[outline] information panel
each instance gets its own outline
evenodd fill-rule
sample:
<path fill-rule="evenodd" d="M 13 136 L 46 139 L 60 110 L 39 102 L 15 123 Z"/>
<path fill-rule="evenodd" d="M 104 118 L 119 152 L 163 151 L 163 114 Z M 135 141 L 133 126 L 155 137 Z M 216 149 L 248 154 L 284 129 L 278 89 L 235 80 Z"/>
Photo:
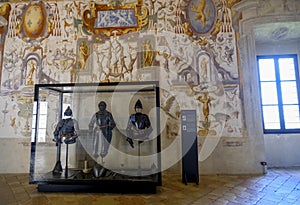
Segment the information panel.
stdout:
<path fill-rule="evenodd" d="M 197 131 L 196 110 L 182 110 L 181 113 L 181 126 L 182 148 L 182 179 L 183 183 L 187 184 L 189 182 L 195 182 L 197 185 L 199 182 L 198 159 L 197 133 Z"/>

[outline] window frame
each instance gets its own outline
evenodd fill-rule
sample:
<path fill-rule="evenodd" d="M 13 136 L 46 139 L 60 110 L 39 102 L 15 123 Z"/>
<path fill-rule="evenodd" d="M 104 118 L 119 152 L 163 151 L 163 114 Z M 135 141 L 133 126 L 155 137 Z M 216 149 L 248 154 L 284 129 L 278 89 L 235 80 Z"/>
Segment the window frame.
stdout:
<path fill-rule="evenodd" d="M 300 117 L 300 80 L 299 75 L 300 75 L 299 71 L 298 56 L 297 54 L 281 54 L 279 55 L 257 55 L 256 59 L 257 63 L 258 76 L 259 84 L 261 108 L 262 121 L 264 134 L 275 134 L 296 133 L 300 133 L 300 127 L 298 128 L 285 128 L 285 120 L 284 113 L 283 109 L 284 105 L 289 105 L 283 103 L 283 100 L 281 84 L 283 82 L 287 82 L 287 80 L 281 80 L 280 77 L 279 59 L 282 58 L 293 58 L 294 62 L 295 80 L 288 80 L 296 83 L 297 94 L 298 100 L 297 104 L 293 105 L 298 105 L 299 113 L 299 119 Z M 273 81 L 265 81 L 261 80 L 259 61 L 261 59 L 274 59 L 275 79 L 277 94 L 277 104 L 273 104 L 278 107 L 278 109 L 280 128 L 278 129 L 266 129 L 265 126 L 263 107 L 269 104 L 263 104 L 262 93 L 262 82 L 275 82 Z"/>

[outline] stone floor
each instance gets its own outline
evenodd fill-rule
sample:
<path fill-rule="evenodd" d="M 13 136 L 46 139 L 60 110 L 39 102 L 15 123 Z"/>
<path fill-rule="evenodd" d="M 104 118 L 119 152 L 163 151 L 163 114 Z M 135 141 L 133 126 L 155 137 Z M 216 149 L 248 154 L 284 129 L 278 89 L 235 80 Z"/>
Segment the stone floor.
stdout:
<path fill-rule="evenodd" d="M 289 204 L 300 205 L 300 167 L 296 168 L 283 168 L 269 169 L 267 175 L 201 175 L 199 185 L 192 183 L 186 185 L 181 182 L 181 176 L 172 174 L 163 173 L 163 185 L 157 189 L 157 194 L 113 194 L 91 193 L 42 193 L 37 191 L 37 185 L 28 183 L 29 178 L 29 174 L 0 174 L 0 205 L 51 205 L 55 204 L 62 205 L 128 205 L 136 205 L 157 204 L 162 205 L 166 204 L 175 205 L 204 205 L 208 204 L 217 205 L 221 205 L 225 204 L 232 205 L 243 205 L 254 204 L 269 205 L 280 204 L 284 205 Z"/>

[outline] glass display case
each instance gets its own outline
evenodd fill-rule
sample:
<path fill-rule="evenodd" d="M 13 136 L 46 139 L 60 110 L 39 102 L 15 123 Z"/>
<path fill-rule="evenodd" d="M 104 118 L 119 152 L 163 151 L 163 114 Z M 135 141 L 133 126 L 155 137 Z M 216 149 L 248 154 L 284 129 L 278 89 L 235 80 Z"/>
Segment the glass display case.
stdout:
<path fill-rule="evenodd" d="M 156 192 L 156 187 L 161 185 L 161 159 L 160 155 L 161 147 L 160 131 L 159 90 L 158 82 L 154 81 L 144 82 L 98 83 L 52 84 L 39 84 L 35 85 L 32 127 L 31 153 L 30 168 L 30 184 L 37 184 L 39 191 L 82 191 L 105 192 Z"/>

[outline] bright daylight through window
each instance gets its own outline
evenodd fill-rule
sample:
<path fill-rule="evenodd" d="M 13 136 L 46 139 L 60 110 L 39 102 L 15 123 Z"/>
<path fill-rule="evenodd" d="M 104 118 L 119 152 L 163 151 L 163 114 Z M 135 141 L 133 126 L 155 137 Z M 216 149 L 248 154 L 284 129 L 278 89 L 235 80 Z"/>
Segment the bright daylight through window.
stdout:
<path fill-rule="evenodd" d="M 259 76 L 263 121 L 264 133 L 292 133 L 300 131 L 299 104 L 299 73 L 298 68 L 297 55 L 275 55 L 270 56 L 257 56 Z"/>

